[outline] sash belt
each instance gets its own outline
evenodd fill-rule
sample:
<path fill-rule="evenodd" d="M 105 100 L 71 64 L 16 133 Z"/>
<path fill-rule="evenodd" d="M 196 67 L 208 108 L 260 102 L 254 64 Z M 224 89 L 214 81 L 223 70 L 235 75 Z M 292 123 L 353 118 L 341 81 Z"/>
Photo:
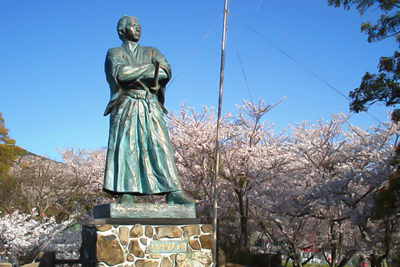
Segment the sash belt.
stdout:
<path fill-rule="evenodd" d="M 139 93 L 138 90 L 127 89 L 129 90 L 124 90 L 124 95 L 131 97 L 135 99 L 141 99 L 146 101 L 148 107 L 149 113 L 151 113 L 150 100 L 157 99 L 156 95 L 154 94 L 150 94 L 147 90 Z"/>

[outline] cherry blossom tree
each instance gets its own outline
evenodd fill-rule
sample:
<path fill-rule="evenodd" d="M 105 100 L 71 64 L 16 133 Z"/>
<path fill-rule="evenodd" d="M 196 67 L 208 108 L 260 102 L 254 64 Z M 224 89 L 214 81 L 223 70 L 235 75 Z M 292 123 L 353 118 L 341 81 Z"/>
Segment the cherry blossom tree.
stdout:
<path fill-rule="evenodd" d="M 18 181 L 18 196 L 22 209 L 29 214 L 35 209 L 38 213 L 40 217 L 47 215 L 55 215 L 65 219 L 70 213 L 76 209 L 76 203 L 82 201 L 82 198 L 85 194 L 83 188 L 86 182 L 78 177 L 70 167 L 64 164 L 41 157 L 33 155 L 26 155 L 13 170 L 13 179 Z"/>
<path fill-rule="evenodd" d="M 344 266 L 350 258 L 358 252 L 362 241 L 360 227 L 370 218 L 373 205 L 373 195 L 387 180 L 392 169 L 389 164 L 394 148 L 393 136 L 396 130 L 394 126 L 387 124 L 382 127 L 365 130 L 347 123 L 348 117 L 342 114 L 332 115 L 331 121 L 318 120 L 316 124 L 305 122 L 289 127 L 291 132 L 283 151 L 288 163 L 280 174 L 274 176 L 275 180 L 266 187 L 260 184 L 259 189 L 258 201 L 259 207 L 264 208 L 270 220 L 274 222 L 275 237 L 281 242 L 283 251 L 289 255 L 295 266 L 300 266 L 305 263 L 300 252 L 312 247 L 316 253 L 322 253 L 330 266 Z M 317 233 L 320 238 L 316 244 L 310 236 L 311 233 Z"/>
<path fill-rule="evenodd" d="M 244 101 L 243 106 L 238 106 L 238 114 L 234 117 L 229 113 L 224 115 L 221 124 L 221 147 L 220 174 L 219 208 L 220 227 L 227 236 L 236 236 L 235 241 L 239 241 L 238 246 L 244 250 L 248 250 L 249 224 L 249 212 L 251 207 L 248 196 L 257 181 L 265 178 L 264 172 L 269 168 L 273 168 L 267 163 L 268 153 L 273 151 L 267 147 L 274 147 L 279 141 L 272 133 L 272 126 L 261 120 L 266 113 L 278 104 L 268 105 L 261 99 L 257 105 Z M 210 222 L 212 209 L 214 166 L 215 158 L 215 133 L 216 121 L 213 109 L 204 107 L 202 113 L 197 112 L 192 108 L 182 105 L 180 111 L 169 115 L 168 122 L 171 139 L 175 150 L 175 156 L 178 170 L 186 189 L 199 199 L 204 200 L 200 205 L 200 210 L 206 222 Z M 269 156 L 273 157 L 272 152 Z"/>
<path fill-rule="evenodd" d="M 399 170 L 400 155 L 399 146 L 397 146 L 396 153 L 391 162 L 392 166 L 396 167 L 396 171 L 389 177 L 388 183 L 374 194 L 374 199 L 375 203 L 371 218 L 364 223 L 360 228 L 363 238 L 370 253 L 369 257 L 371 261 L 371 266 L 380 266 L 385 263 L 387 258 L 391 258 L 393 266 L 400 263 L 400 174 Z"/>
<path fill-rule="evenodd" d="M 204 106 L 201 113 L 197 112 L 194 108 L 182 104 L 179 112 L 170 112 L 167 119 L 170 138 L 174 148 L 176 166 L 184 189 L 195 198 L 201 200 L 198 206 L 198 213 L 206 223 L 210 223 L 212 214 L 213 183 L 215 148 L 215 115 L 214 110 Z M 222 121 L 223 125 L 227 119 L 226 117 Z"/>
<path fill-rule="evenodd" d="M 72 169 L 76 177 L 79 177 L 79 180 L 85 181 L 83 190 L 84 189 L 86 197 L 86 203 L 88 207 L 92 207 L 95 205 L 111 201 L 111 196 L 103 192 L 103 184 L 105 164 L 106 154 L 106 148 L 92 149 L 94 150 L 71 147 L 68 148 L 63 150 L 59 150 L 65 164 Z"/>
<path fill-rule="evenodd" d="M 32 262 L 37 256 L 40 251 L 47 249 L 54 248 L 53 240 L 56 235 L 59 239 L 63 237 L 68 243 L 64 243 L 59 251 L 62 257 L 78 257 L 79 245 L 80 232 L 78 230 L 73 234 L 66 235 L 65 229 L 74 223 L 73 215 L 70 219 L 61 222 L 57 222 L 55 217 L 40 217 L 37 211 L 34 208 L 31 213 L 23 213 L 17 210 L 0 218 L 0 262 L 10 262 L 18 266 L 22 264 Z"/>

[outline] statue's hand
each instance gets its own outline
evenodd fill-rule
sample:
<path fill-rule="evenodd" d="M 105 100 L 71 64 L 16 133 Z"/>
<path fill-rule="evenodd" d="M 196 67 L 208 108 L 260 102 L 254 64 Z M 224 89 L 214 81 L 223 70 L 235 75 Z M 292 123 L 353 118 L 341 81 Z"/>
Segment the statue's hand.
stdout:
<path fill-rule="evenodd" d="M 167 79 L 168 77 L 168 76 L 164 69 L 162 68 L 160 68 L 159 73 L 158 81 L 159 80 Z"/>

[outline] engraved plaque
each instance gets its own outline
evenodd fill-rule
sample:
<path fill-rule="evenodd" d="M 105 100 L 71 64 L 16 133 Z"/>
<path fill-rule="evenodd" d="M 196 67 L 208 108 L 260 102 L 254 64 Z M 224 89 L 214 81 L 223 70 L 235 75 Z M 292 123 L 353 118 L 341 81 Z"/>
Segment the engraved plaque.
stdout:
<path fill-rule="evenodd" d="M 179 240 L 157 241 L 154 240 L 150 242 L 150 252 L 153 253 L 176 253 L 187 252 L 188 250 L 188 242 L 183 240 Z"/>

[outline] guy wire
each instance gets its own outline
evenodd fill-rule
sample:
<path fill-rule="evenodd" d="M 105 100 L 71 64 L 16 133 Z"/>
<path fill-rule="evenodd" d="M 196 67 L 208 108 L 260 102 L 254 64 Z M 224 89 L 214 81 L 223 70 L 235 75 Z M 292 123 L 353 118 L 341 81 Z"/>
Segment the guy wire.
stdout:
<path fill-rule="evenodd" d="M 287 53 L 280 48 L 265 37 L 250 26 L 249 25 L 242 22 L 237 16 L 233 15 L 237 20 L 259 36 L 260 37 L 266 41 L 275 48 L 289 58 L 308 72 L 321 81 L 340 95 L 350 102 L 351 102 L 351 100 L 337 89 L 333 86 L 331 85 L 312 71 L 306 67 Z M 385 125 L 381 121 L 366 111 L 367 114 L 374 119 L 379 123 Z"/>
<path fill-rule="evenodd" d="M 197 52 L 200 47 L 207 38 L 211 32 L 212 32 L 216 25 L 223 15 L 224 14 L 220 14 L 220 15 L 214 23 L 210 29 L 203 38 L 198 44 L 192 52 L 189 57 L 185 63 L 180 69 L 178 72 L 167 86 L 167 88 L 170 87 L 170 86 L 179 75 L 186 67 L 192 58 Z"/>

